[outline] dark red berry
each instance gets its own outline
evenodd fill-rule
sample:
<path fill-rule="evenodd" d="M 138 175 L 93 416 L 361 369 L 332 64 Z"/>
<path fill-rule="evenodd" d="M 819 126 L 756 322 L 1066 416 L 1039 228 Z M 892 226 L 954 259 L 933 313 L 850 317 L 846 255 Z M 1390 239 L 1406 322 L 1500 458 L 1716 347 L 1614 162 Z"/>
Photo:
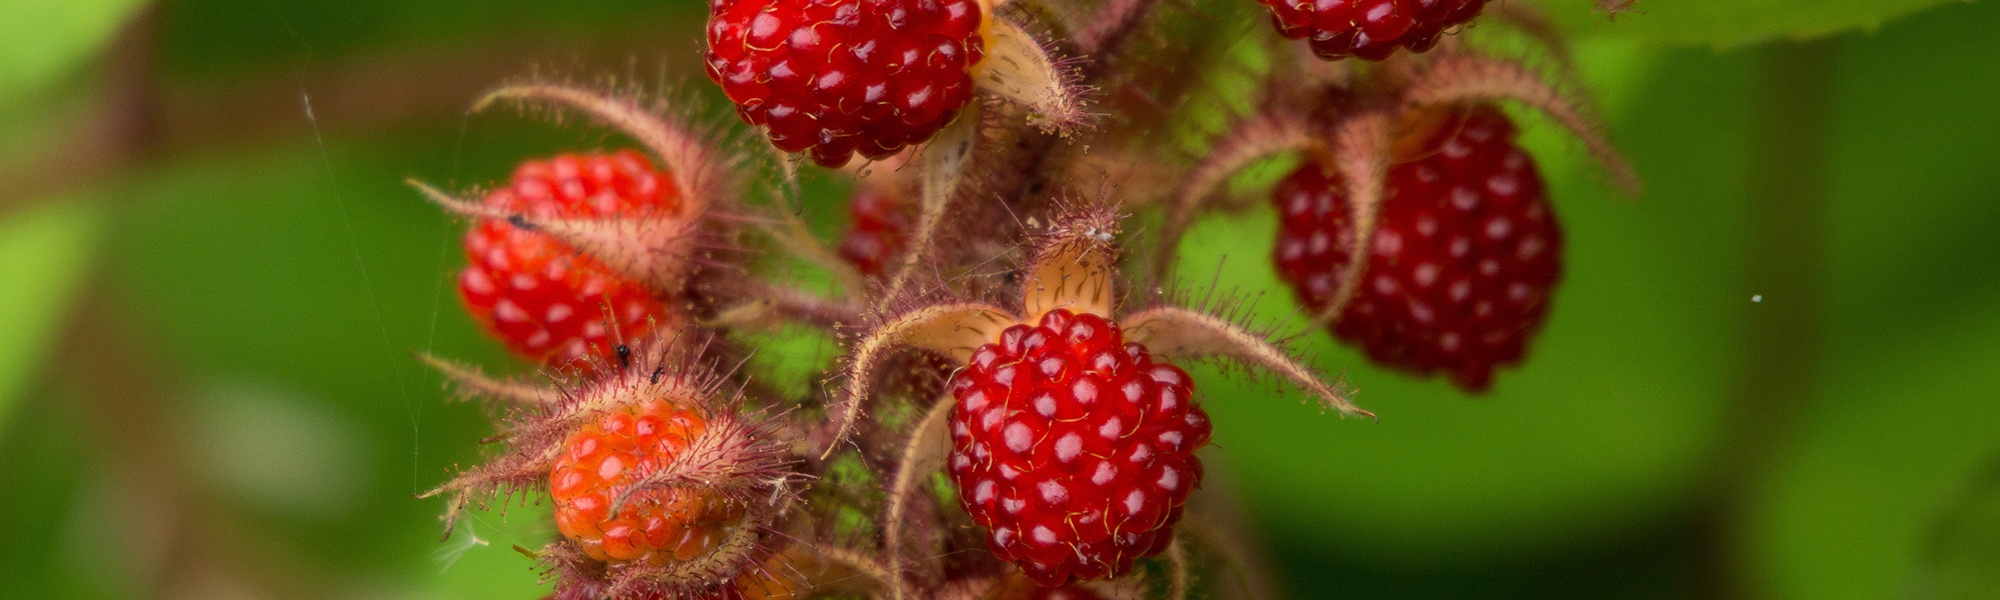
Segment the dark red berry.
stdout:
<path fill-rule="evenodd" d="M 886 265 L 902 251 L 912 217 L 910 205 L 892 192 L 880 189 L 875 186 L 863 186 L 857 189 L 849 205 L 851 223 L 839 247 L 839 255 L 866 276 L 878 277 L 884 274 Z"/>
<path fill-rule="evenodd" d="M 843 165 L 857 152 L 870 159 L 886 158 L 906 146 L 928 140 L 957 114 L 973 94 L 972 68 L 983 58 L 984 45 L 980 32 L 986 15 L 976 0 L 712 0 L 708 26 L 707 73 L 736 105 L 738 114 L 751 125 L 762 127 L 776 147 L 788 152 L 807 152 L 817 163 L 831 167 Z"/>
<path fill-rule="evenodd" d="M 950 385 L 957 401 L 949 422 L 954 446 L 947 465 L 964 507 L 975 521 L 988 529 L 989 549 L 1045 588 L 1073 581 L 1104 579 L 1127 574 L 1135 560 L 1164 550 L 1189 495 L 1202 479 L 1202 467 L 1194 452 L 1206 444 L 1212 431 L 1206 413 L 1192 402 L 1192 381 L 1182 369 L 1155 359 L 1142 345 L 1124 342 L 1121 330 L 1100 316 L 1055 309 L 1034 326 L 1016 325 L 1005 330 L 998 341 L 978 348 Z"/>
<path fill-rule="evenodd" d="M 1552 289 L 1561 277 L 1562 235 L 1533 160 L 1513 142 L 1517 132 L 1506 116 L 1491 106 L 1456 109 L 1433 124 L 1421 147 L 1390 169 L 1362 283 L 1333 328 L 1339 339 L 1359 346 L 1376 362 L 1421 375 L 1444 373 L 1463 389 L 1476 392 L 1489 390 L 1495 366 L 1519 363 L 1529 339 L 1544 325 Z M 1275 256 L 1279 272 L 1307 308 L 1322 309 L 1335 295 L 1352 247 L 1351 212 L 1339 176 L 1308 163 L 1279 184 L 1274 195 L 1282 220 Z"/>
<path fill-rule="evenodd" d="M 1421 53 L 1433 47 L 1445 30 L 1471 20 L 1479 14 L 1487 0 L 1257 0 L 1270 9 L 1278 31 L 1289 39 L 1306 39 L 1315 54 L 1324 59 L 1333 60 L 1354 56 L 1369 60 L 1384 60 L 1400 47 Z"/>
<path fill-rule="evenodd" d="M 473 317 L 518 356 L 559 367 L 586 355 L 609 356 L 614 344 L 607 312 L 626 339 L 642 339 L 656 323 L 673 317 L 651 291 L 544 233 L 521 228 L 503 219 L 484 219 L 467 233 L 464 244 L 469 263 L 459 277 L 460 294 Z M 567 155 L 520 164 L 509 184 L 484 198 L 484 205 L 541 219 L 563 218 L 582 219 L 678 211 L 681 204 L 669 175 L 657 170 L 638 152 L 625 150 L 609 154 Z"/>

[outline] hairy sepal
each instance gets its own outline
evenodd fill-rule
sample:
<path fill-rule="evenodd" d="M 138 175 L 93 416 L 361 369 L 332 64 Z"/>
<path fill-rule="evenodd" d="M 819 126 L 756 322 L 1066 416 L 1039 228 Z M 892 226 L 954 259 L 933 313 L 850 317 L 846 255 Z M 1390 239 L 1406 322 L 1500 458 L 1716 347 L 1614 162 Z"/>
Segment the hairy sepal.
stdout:
<path fill-rule="evenodd" d="M 622 276 L 640 282 L 656 293 L 677 296 L 684 290 L 687 279 L 696 266 L 701 224 L 688 210 L 650 212 L 612 218 L 582 219 L 542 219 L 489 206 L 481 202 L 462 199 L 419 180 L 405 181 L 431 201 L 451 213 L 470 218 L 504 220 L 518 227 L 547 234 L 576 250 L 589 255 Z"/>
<path fill-rule="evenodd" d="M 1119 218 L 1107 208 L 1060 209 L 1049 230 L 1037 237 L 1032 261 L 1024 273 L 1023 290 L 1023 313 L 1028 322 L 1036 322 L 1048 311 L 1060 309 L 1111 317 L 1116 304 L 1115 290 L 1117 281 Z"/>
<path fill-rule="evenodd" d="M 874 388 L 878 372 L 902 347 L 917 347 L 940 353 L 962 364 L 979 346 L 997 338 L 1000 332 L 1019 321 L 1017 317 L 1000 308 L 980 303 L 954 303 L 928 306 L 907 312 L 890 319 L 854 344 L 846 375 L 847 381 L 838 404 L 830 410 L 837 423 L 835 435 L 821 457 L 830 456 L 850 434 Z"/>
<path fill-rule="evenodd" d="M 1120 321 L 1120 326 L 1129 340 L 1142 344 L 1155 354 L 1175 358 L 1204 358 L 1215 357 L 1231 359 L 1265 370 L 1282 377 L 1318 398 L 1324 407 L 1349 415 L 1373 418 L 1374 414 L 1352 404 L 1341 385 L 1324 381 L 1316 371 L 1263 336 L 1220 317 L 1177 307 L 1160 307 L 1128 315 Z"/>
<path fill-rule="evenodd" d="M 1635 196 L 1641 192 L 1641 184 L 1634 168 L 1603 134 L 1599 119 L 1586 113 L 1579 103 L 1572 101 L 1561 91 L 1521 64 L 1476 54 L 1450 53 L 1433 56 L 1404 89 L 1402 98 L 1406 104 L 1414 106 L 1438 106 L 1468 102 L 1504 100 L 1517 101 L 1545 114 L 1576 136 L 1600 165 L 1615 187 L 1624 194 Z"/>
<path fill-rule="evenodd" d="M 922 187 L 918 219 L 909 244 L 883 295 L 883 299 L 896 299 L 934 246 L 937 232 L 950 204 L 965 179 L 966 167 L 972 156 L 979 137 L 980 112 L 976 104 L 970 106 L 934 138 L 924 149 Z"/>
<path fill-rule="evenodd" d="M 1333 149 L 1330 159 L 1335 170 L 1341 177 L 1349 203 L 1352 228 L 1352 246 L 1349 250 L 1350 261 L 1342 267 L 1342 276 L 1333 298 L 1316 318 L 1316 327 L 1338 319 L 1359 288 L 1377 223 L 1393 151 L 1392 129 L 1395 121 L 1385 112 L 1371 111 L 1356 115 L 1342 122 L 1336 129 Z"/>
<path fill-rule="evenodd" d="M 1067 133 L 1083 125 L 1088 117 L 1082 106 L 1082 91 L 1072 70 L 1052 57 L 1050 50 L 1021 26 L 1006 19 L 992 19 L 988 32 L 985 59 L 980 63 L 976 82 L 979 88 L 1026 107 L 1041 118 L 1041 127 L 1052 132 Z"/>
<path fill-rule="evenodd" d="M 1289 152 L 1312 150 L 1320 145 L 1306 116 L 1288 111 L 1279 111 L 1257 116 L 1241 122 L 1228 134 L 1213 144 L 1208 154 L 1192 167 L 1168 205 L 1166 222 L 1160 235 L 1154 265 L 1154 278 L 1164 281 L 1173 263 L 1181 239 L 1203 206 L 1231 176 L 1259 160 Z"/>
<path fill-rule="evenodd" d="M 439 372 L 460 397 L 468 399 L 482 399 L 495 401 L 499 403 L 532 406 L 553 404 L 561 399 L 561 393 L 545 382 L 535 383 L 512 379 L 504 379 L 487 376 L 476 366 L 426 354 L 417 354 L 418 359 Z"/>
<path fill-rule="evenodd" d="M 948 422 L 957 398 L 947 393 L 933 405 L 910 435 L 888 492 L 888 503 L 883 515 L 884 539 L 889 561 L 890 572 L 901 575 L 911 559 L 935 554 L 934 544 L 908 538 L 912 529 L 923 531 L 922 527 L 912 528 L 908 518 L 912 502 L 920 501 L 921 485 L 945 464 L 951 447 Z M 904 585 L 896 585 L 891 596 L 901 600 L 911 595 Z"/>
<path fill-rule="evenodd" d="M 709 136 L 696 131 L 677 120 L 660 117 L 660 111 L 649 109 L 634 99 L 604 95 L 587 89 L 554 83 L 531 83 L 503 87 L 488 93 L 473 105 L 472 112 L 480 112 L 499 102 L 542 103 L 552 107 L 577 111 L 637 141 L 659 159 L 679 189 L 687 213 L 699 217 L 710 206 L 729 199 L 734 162 L 713 148 Z"/>
<path fill-rule="evenodd" d="M 611 512 L 614 516 L 633 495 L 649 491 L 688 488 L 719 492 L 737 502 L 762 508 L 751 512 L 771 513 L 780 504 L 783 497 L 791 493 L 794 480 L 805 477 L 788 470 L 783 447 L 776 444 L 777 435 L 771 420 L 758 420 L 735 411 L 708 411 L 708 424 L 701 435 L 692 440 L 679 456 L 652 472 L 641 475 L 613 500 Z"/>

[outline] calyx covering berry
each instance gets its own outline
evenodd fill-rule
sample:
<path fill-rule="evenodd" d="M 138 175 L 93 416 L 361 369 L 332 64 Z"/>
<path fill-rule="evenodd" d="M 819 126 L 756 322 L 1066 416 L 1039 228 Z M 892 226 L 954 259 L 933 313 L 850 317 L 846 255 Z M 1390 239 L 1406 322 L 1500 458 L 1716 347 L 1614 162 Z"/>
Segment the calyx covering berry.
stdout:
<path fill-rule="evenodd" d="M 706 56 L 708 77 L 720 84 L 745 122 L 762 128 L 775 146 L 787 152 L 806 152 L 822 166 L 842 166 L 857 152 L 870 159 L 886 158 L 906 146 L 930 140 L 970 99 L 975 88 L 974 69 L 984 57 L 983 27 L 987 10 L 976 0 L 711 0 Z"/>
<path fill-rule="evenodd" d="M 1206 413 L 1192 402 L 1192 381 L 1183 370 L 1153 357 L 1141 344 L 1125 342 L 1119 328 L 1102 317 L 1060 309 L 1047 312 L 1036 326 L 1016 325 L 1004 330 L 997 341 L 978 348 L 950 385 L 957 401 L 949 422 L 953 446 L 947 467 L 972 520 L 987 528 L 991 550 L 1043 586 L 1120 576 L 1130 570 L 1134 560 L 1163 551 L 1190 493 L 1199 484 L 1203 470 L 1194 452 L 1206 444 L 1212 431 Z"/>
<path fill-rule="evenodd" d="M 646 285 L 622 275 L 546 233 L 499 218 L 483 218 L 464 236 L 468 265 L 459 276 L 459 292 L 473 318 L 514 353 L 532 361 L 560 367 L 587 356 L 609 356 L 615 344 L 612 327 L 629 339 L 643 339 L 657 324 L 672 327 L 678 319 Z M 671 215 L 682 207 L 670 174 L 655 169 L 643 155 L 628 149 L 606 154 L 563 154 L 547 160 L 529 160 L 519 166 L 508 184 L 488 194 L 482 201 L 487 208 L 537 219 L 589 219 L 644 215 Z"/>
<path fill-rule="evenodd" d="M 1271 10 L 1273 21 L 1280 34 L 1288 38 L 1306 40 L 1315 54 L 1324 59 L 1335 60 L 1353 56 L 1369 60 L 1384 60 L 1400 48 L 1421 52 L 1431 49 L 1447 29 L 1470 21 L 1480 13 L 1488 0 L 1257 0 Z"/>
<path fill-rule="evenodd" d="M 679 458 L 706 428 L 706 419 L 697 412 L 662 399 L 652 399 L 637 405 L 612 409 L 568 436 L 549 476 L 558 531 L 591 558 L 608 563 L 643 563 L 657 568 L 692 560 L 715 550 L 730 529 L 740 525 L 744 517 L 744 508 L 712 490 L 671 489 L 628 493 L 628 488 L 643 475 L 652 473 Z"/>
<path fill-rule="evenodd" d="M 742 411 L 742 396 L 720 394 L 724 382 L 697 350 L 678 345 L 678 335 L 645 339 L 632 351 L 630 369 L 599 369 L 594 377 L 570 380 L 554 397 L 462 370 L 446 370 L 465 392 L 519 404 L 504 421 L 506 450 L 422 496 L 448 496 L 447 533 L 478 497 L 547 489 L 560 538 L 536 552 L 557 586 L 557 598 L 706 598 L 761 561 L 761 541 L 780 506 L 790 502 L 789 483 L 796 476 L 770 421 Z"/>
<path fill-rule="evenodd" d="M 1360 346 L 1375 362 L 1419 374 L 1443 373 L 1469 392 L 1489 390 L 1495 367 L 1520 362 L 1529 340 L 1545 323 L 1551 291 L 1562 275 L 1562 236 L 1533 160 L 1513 142 L 1517 131 L 1505 115 L 1487 104 L 1436 111 L 1422 122 L 1415 137 L 1423 142 L 1389 169 L 1378 220 L 1358 287 L 1332 329 L 1341 340 Z M 1302 304 L 1318 310 L 1333 300 L 1353 247 L 1352 215 L 1341 179 L 1321 164 L 1306 164 L 1279 183 L 1274 198 L 1283 220 L 1275 253 L 1279 274 L 1292 286 Z"/>

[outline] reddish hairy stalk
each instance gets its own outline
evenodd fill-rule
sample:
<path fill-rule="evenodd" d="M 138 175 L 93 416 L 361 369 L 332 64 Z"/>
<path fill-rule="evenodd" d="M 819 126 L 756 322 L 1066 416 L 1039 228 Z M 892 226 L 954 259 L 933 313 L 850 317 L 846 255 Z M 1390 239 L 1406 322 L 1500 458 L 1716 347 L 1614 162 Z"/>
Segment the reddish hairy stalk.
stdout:
<path fill-rule="evenodd" d="M 1637 196 L 1641 190 L 1641 183 L 1633 167 L 1603 134 L 1597 118 L 1587 114 L 1562 92 L 1520 64 L 1474 54 L 1443 54 L 1433 57 L 1426 67 L 1403 91 L 1402 98 L 1411 105 L 1436 106 L 1479 100 L 1511 100 L 1520 102 L 1545 114 L 1567 129 L 1582 142 L 1618 190 L 1629 196 Z"/>

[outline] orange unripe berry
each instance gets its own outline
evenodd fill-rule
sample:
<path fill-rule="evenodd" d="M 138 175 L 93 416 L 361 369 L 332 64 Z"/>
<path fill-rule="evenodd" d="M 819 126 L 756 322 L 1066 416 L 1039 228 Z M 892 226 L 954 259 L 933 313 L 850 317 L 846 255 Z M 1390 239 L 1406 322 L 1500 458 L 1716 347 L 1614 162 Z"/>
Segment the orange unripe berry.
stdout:
<path fill-rule="evenodd" d="M 611 410 L 569 435 L 550 473 L 550 493 L 554 500 L 557 529 L 589 557 L 609 563 L 642 563 L 656 567 L 700 558 L 718 547 L 728 531 L 743 521 L 744 508 L 713 491 L 675 488 L 628 492 L 636 482 L 676 460 L 706 427 L 706 420 L 698 413 L 660 398 Z"/>

